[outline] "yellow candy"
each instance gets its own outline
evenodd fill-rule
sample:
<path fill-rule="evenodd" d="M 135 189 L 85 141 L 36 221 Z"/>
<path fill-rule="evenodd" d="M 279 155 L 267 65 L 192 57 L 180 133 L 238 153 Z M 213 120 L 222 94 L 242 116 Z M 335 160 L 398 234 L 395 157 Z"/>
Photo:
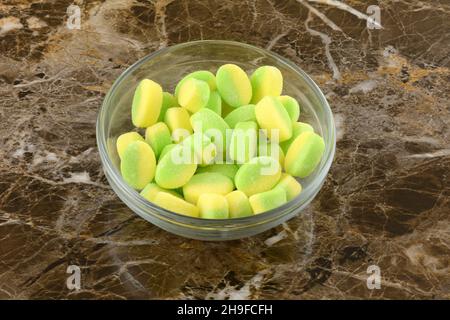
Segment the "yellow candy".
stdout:
<path fill-rule="evenodd" d="M 117 139 L 116 146 L 119 157 L 121 159 L 126 148 L 131 142 L 138 141 L 144 141 L 144 139 L 139 133 L 135 132 L 129 132 L 127 133 L 121 134 Z"/>
<path fill-rule="evenodd" d="M 283 188 L 274 188 L 274 189 L 264 192 L 253 195 L 249 198 L 249 201 L 254 213 L 257 214 L 265 212 L 276 208 L 281 206 L 287 202 L 286 193 Z"/>
<path fill-rule="evenodd" d="M 289 201 L 293 199 L 298 195 L 300 194 L 302 190 L 302 186 L 301 185 L 296 179 L 289 175 L 283 172 L 279 182 L 278 183 L 275 187 L 280 187 L 284 189 L 286 193 L 287 201 Z"/>
<path fill-rule="evenodd" d="M 155 153 L 156 157 L 158 157 L 166 145 L 168 145 L 172 143 L 171 135 L 169 129 L 166 124 L 162 122 L 159 122 L 147 128 L 145 134 L 145 139 L 149 144 L 152 148 Z"/>
<path fill-rule="evenodd" d="M 190 116 L 186 109 L 178 107 L 174 108 L 169 108 L 166 113 L 164 121 L 167 125 L 172 133 L 172 137 L 173 141 L 177 143 L 182 141 L 186 137 L 193 133 L 193 130 L 190 121 Z"/>
<path fill-rule="evenodd" d="M 252 95 L 252 87 L 249 79 L 246 73 L 241 68 L 236 65 L 232 64 L 226 64 L 219 68 L 216 74 L 216 80 L 217 88 L 223 100 L 230 106 L 236 108 L 240 106 L 248 104 L 250 102 Z"/>
<path fill-rule="evenodd" d="M 278 133 L 279 142 L 287 140 L 292 136 L 292 122 L 290 117 L 283 105 L 275 97 L 267 96 L 260 100 L 255 107 L 255 112 L 256 118 L 260 128 L 267 130 L 267 136 L 273 141 L 277 131 Z"/>
<path fill-rule="evenodd" d="M 242 191 L 236 190 L 224 196 L 228 202 L 229 214 L 229 218 L 237 218 L 249 216 L 254 215 L 247 196 Z"/>
<path fill-rule="evenodd" d="M 159 192 L 164 192 L 169 193 L 179 198 L 181 198 L 181 194 L 180 196 L 177 192 L 171 190 L 167 190 L 160 187 L 155 183 L 149 183 L 140 193 L 140 195 L 150 202 L 154 202 L 154 200 L 156 196 Z"/>
<path fill-rule="evenodd" d="M 254 158 L 247 163 L 241 166 L 235 176 L 235 184 L 237 189 L 243 192 L 248 196 L 258 193 L 270 190 L 272 188 L 277 184 L 281 175 L 281 167 L 275 159 L 266 156 L 264 157 L 258 157 Z"/>
<path fill-rule="evenodd" d="M 167 210 L 180 214 L 192 217 L 199 217 L 199 210 L 196 206 L 191 204 L 184 200 L 171 194 L 164 192 L 158 192 L 154 198 L 153 203 Z"/>
<path fill-rule="evenodd" d="M 196 204 L 201 194 L 207 193 L 211 193 L 225 195 L 232 191 L 234 188 L 233 182 L 227 177 L 218 173 L 200 173 L 193 176 L 190 181 L 183 186 L 183 193 L 186 201 Z"/>
<path fill-rule="evenodd" d="M 132 187 L 138 190 L 143 189 L 153 178 L 155 174 L 156 160 L 153 150 L 146 142 L 140 141 L 136 141 L 129 144 L 126 148 L 121 159 L 120 168 L 122 176 L 127 183 Z"/>
<path fill-rule="evenodd" d="M 162 105 L 163 97 L 162 89 L 160 85 L 153 81 L 148 79 L 143 79 L 139 84 L 136 89 L 133 99 L 132 106 L 132 123 L 137 127 L 144 128 L 148 127 L 157 122 L 160 114 Z"/>
<path fill-rule="evenodd" d="M 260 101 L 263 97 L 268 96 L 278 96 L 281 94 L 283 86 L 283 78 L 280 70 L 275 67 L 271 66 L 262 66 L 255 70 L 251 77 L 252 90 L 253 94 L 251 102 L 255 104 Z"/>
<path fill-rule="evenodd" d="M 204 193 L 199 197 L 197 206 L 198 206 L 200 213 L 200 217 L 206 219 L 227 219 L 229 216 L 228 203 L 223 195 L 208 193 Z"/>
<path fill-rule="evenodd" d="M 311 174 L 319 163 L 325 149 L 325 146 L 323 138 L 313 132 L 304 132 L 295 139 L 290 146 L 286 155 L 285 162 L 285 169 L 287 173 L 297 177 L 303 178 Z"/>
<path fill-rule="evenodd" d="M 192 113 L 196 112 L 207 105 L 210 97 L 210 89 L 207 83 L 203 81 L 191 78 L 183 82 L 180 88 L 177 96 L 179 105 Z"/>

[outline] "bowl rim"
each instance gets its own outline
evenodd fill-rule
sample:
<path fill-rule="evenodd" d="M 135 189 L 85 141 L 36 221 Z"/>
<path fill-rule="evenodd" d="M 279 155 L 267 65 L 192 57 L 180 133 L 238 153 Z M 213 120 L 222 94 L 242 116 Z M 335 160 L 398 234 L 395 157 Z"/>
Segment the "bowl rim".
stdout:
<path fill-rule="evenodd" d="M 309 203 L 320 189 L 333 162 L 336 146 L 336 130 L 333 113 L 325 96 L 316 83 L 311 79 L 309 75 L 293 62 L 272 51 L 241 42 L 225 40 L 195 40 L 161 48 L 141 58 L 130 66 L 116 79 L 104 98 L 98 113 L 96 124 L 96 139 L 102 164 L 107 174 L 126 196 L 134 201 L 140 208 L 144 208 L 145 213 L 153 216 L 157 214 L 159 219 L 163 219 L 175 224 L 204 229 L 218 229 L 223 228 L 227 230 L 231 227 L 235 229 L 264 224 L 277 219 L 290 208 L 297 208 Z M 126 183 L 108 155 L 107 147 L 106 126 L 103 120 L 106 115 L 107 106 L 116 89 L 129 74 L 151 59 L 174 50 L 178 50 L 186 47 L 206 44 L 236 46 L 259 52 L 272 57 L 301 76 L 329 115 L 327 124 L 328 130 L 328 137 L 323 159 L 315 170 L 320 170 L 314 179 L 298 196 L 279 207 L 262 213 L 246 217 L 221 219 L 208 219 L 183 215 L 162 208 L 144 198 Z"/>

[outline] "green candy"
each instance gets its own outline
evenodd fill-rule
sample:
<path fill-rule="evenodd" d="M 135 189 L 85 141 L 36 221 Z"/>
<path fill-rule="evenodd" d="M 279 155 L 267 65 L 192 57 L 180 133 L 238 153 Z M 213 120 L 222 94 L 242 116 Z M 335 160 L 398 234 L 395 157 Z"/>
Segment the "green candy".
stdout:
<path fill-rule="evenodd" d="M 269 190 L 273 188 L 279 180 L 281 175 L 281 167 L 277 160 L 271 157 L 265 156 L 254 158 L 247 163 L 241 166 L 235 176 L 235 184 L 237 189 L 243 192 L 248 196 Z"/>
<path fill-rule="evenodd" d="M 175 189 L 180 187 L 187 183 L 192 177 L 194 175 L 198 165 L 195 163 L 194 156 L 186 153 L 182 145 L 177 145 L 170 149 L 164 156 L 160 158 L 159 162 L 156 167 L 155 180 L 160 187 L 168 189 Z"/>
<path fill-rule="evenodd" d="M 139 190 L 143 189 L 153 178 L 155 174 L 156 158 L 152 149 L 146 142 L 140 141 L 136 141 L 129 144 L 126 148 L 121 159 L 120 168 L 123 179 L 133 188 Z"/>
<path fill-rule="evenodd" d="M 216 78 L 217 88 L 221 96 L 229 106 L 236 108 L 243 105 L 249 104 L 252 97 L 252 87 L 249 79 L 245 71 L 236 65 L 232 64 L 221 65 L 216 74 Z"/>
<path fill-rule="evenodd" d="M 238 122 L 252 121 L 256 121 L 255 109 L 255 105 L 248 105 L 242 106 L 231 111 L 224 119 L 226 121 L 230 128 L 234 128 Z"/>
<path fill-rule="evenodd" d="M 285 169 L 287 173 L 297 177 L 304 178 L 311 174 L 319 163 L 325 150 L 325 144 L 323 138 L 313 132 L 304 132 L 297 137 L 292 143 L 289 148 L 285 158 Z"/>

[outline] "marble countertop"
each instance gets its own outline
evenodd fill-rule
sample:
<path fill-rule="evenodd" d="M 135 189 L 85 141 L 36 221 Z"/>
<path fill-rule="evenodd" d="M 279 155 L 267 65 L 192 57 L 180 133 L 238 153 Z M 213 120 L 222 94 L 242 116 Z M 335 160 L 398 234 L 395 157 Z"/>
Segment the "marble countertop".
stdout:
<path fill-rule="evenodd" d="M 145 298 L 344 299 L 362 298 L 411 299 L 450 298 L 450 32 L 450 2 L 434 0 L 332 1 L 321 0 L 173 1 L 169 0 L 53 1 L 5 0 L 0 5 L 0 190 L 0 299 Z M 114 80 L 133 62 L 159 48 L 196 39 L 224 39 L 241 41 L 269 49 L 293 61 L 311 75 L 325 93 L 335 114 L 338 136 L 336 157 L 323 189 L 305 212 L 283 225 L 251 238 L 228 242 L 201 242 L 172 235 L 139 218 L 122 203 L 110 188 L 102 172 L 95 139 L 95 121 L 102 99 Z M 76 280 L 69 266 L 80 267 L 80 289 L 76 291 Z M 378 9 L 381 27 L 373 23 Z M 80 11 L 80 30 L 76 23 L 77 7 Z M 381 281 L 377 290 L 376 276 L 379 272 Z"/>

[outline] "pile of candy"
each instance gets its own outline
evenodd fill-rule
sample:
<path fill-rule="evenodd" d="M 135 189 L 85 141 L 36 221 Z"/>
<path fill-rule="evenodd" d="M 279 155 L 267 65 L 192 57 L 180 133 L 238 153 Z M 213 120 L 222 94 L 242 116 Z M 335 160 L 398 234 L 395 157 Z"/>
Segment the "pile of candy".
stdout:
<path fill-rule="evenodd" d="M 274 66 L 263 66 L 255 70 L 250 77 L 237 65 L 227 64 L 220 67 L 215 75 L 209 71 L 198 71 L 188 74 L 177 84 L 174 95 L 164 91 L 159 84 L 149 79 L 142 80 L 136 88 L 132 104 L 131 116 L 133 125 L 137 128 L 145 128 L 145 138 L 136 131 L 121 134 L 117 140 L 117 151 L 121 161 L 120 168 L 123 179 L 149 201 L 163 208 L 184 215 L 209 219 L 239 218 L 261 213 L 278 207 L 298 196 L 303 189 L 295 177 L 303 178 L 311 174 L 319 163 L 325 148 L 324 141 L 308 123 L 298 122 L 300 111 L 299 103 L 290 96 L 282 95 L 283 79 L 281 72 Z"/>

